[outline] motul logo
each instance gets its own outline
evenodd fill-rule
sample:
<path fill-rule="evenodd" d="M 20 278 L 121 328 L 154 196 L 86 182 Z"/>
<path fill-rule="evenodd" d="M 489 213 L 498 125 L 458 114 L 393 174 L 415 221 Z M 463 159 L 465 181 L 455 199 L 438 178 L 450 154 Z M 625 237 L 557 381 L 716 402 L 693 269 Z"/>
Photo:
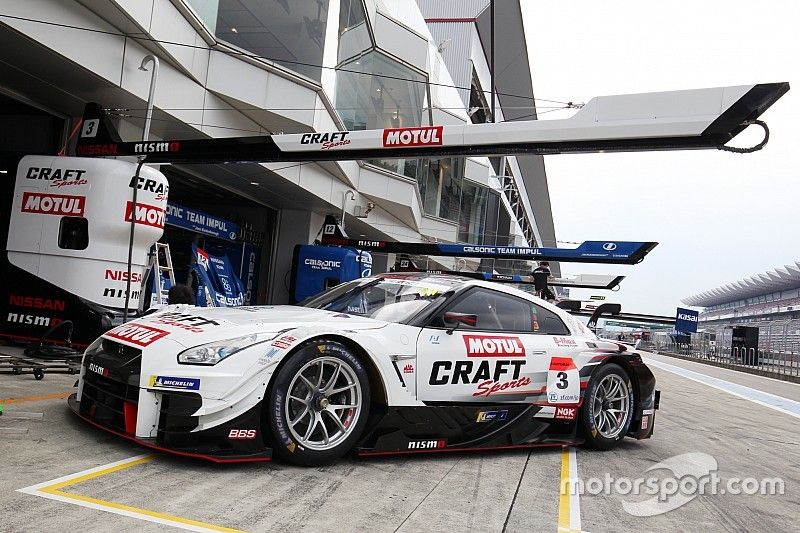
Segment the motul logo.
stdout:
<path fill-rule="evenodd" d="M 44 214 L 62 216 L 69 216 L 82 217 L 84 214 L 85 202 L 85 197 L 79 196 L 59 195 L 27 192 L 23 194 L 22 205 L 22 212 Z"/>
<path fill-rule="evenodd" d="M 464 335 L 463 338 L 467 351 L 467 357 L 525 357 L 525 349 L 519 337 L 506 337 L 494 336 L 472 335 Z"/>
<path fill-rule="evenodd" d="M 160 229 L 164 227 L 165 221 L 165 210 L 158 207 L 145 204 L 137 203 L 136 206 L 136 223 L 139 224 L 158 228 Z M 131 222 L 132 202 L 128 201 L 126 205 L 125 218 L 127 222 Z"/>
<path fill-rule="evenodd" d="M 384 147 L 408 146 L 429 146 L 442 145 L 442 126 L 435 126 L 433 127 L 401 128 L 393 129 L 384 129 L 383 134 L 383 143 Z"/>
<path fill-rule="evenodd" d="M 148 346 L 159 339 L 168 335 L 168 332 L 152 327 L 136 324 L 128 324 L 116 328 L 106 333 L 105 336 L 129 342 L 138 346 L 144 347 Z"/>

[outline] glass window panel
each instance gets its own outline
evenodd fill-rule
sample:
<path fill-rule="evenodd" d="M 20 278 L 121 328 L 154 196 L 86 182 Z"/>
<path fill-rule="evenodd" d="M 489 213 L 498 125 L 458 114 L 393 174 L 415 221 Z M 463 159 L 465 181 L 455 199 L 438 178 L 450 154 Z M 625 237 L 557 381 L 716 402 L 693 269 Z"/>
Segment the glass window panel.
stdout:
<path fill-rule="evenodd" d="M 340 62 L 352 57 L 371 47 L 372 43 L 367 25 L 363 0 L 341 0 L 339 27 L 339 43 L 338 58 Z"/>
<path fill-rule="evenodd" d="M 215 34 L 218 14 L 219 0 L 187 0 L 188 4 L 192 7 L 200 19 L 212 34 Z"/>
<path fill-rule="evenodd" d="M 485 229 L 488 194 L 488 189 L 479 185 L 468 182 L 464 182 L 462 196 L 460 204 L 459 229 L 459 233 L 458 237 L 459 241 L 477 244 L 484 244 L 483 238 L 485 233 Z"/>
<path fill-rule="evenodd" d="M 336 108 L 348 130 L 377 129 L 420 126 L 422 122 L 426 83 L 425 76 L 404 65 L 377 52 L 372 51 L 340 67 L 337 73 Z M 391 160 L 375 160 L 370 162 L 386 169 L 411 178 L 417 178 L 417 161 Z"/>
<path fill-rule="evenodd" d="M 214 33 L 220 39 L 228 42 L 267 60 L 274 61 L 292 70 L 316 80 L 320 80 L 328 11 L 328 0 L 219 0 L 219 5 Z"/>

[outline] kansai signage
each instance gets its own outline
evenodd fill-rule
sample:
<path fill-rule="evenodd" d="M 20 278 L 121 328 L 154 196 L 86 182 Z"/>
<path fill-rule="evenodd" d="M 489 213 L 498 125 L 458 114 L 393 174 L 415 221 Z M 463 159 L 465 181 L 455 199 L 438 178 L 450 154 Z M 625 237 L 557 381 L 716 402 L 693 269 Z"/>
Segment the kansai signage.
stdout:
<path fill-rule="evenodd" d="M 44 214 L 62 216 L 82 217 L 84 215 L 85 203 L 85 197 L 79 196 L 62 195 L 41 193 L 26 192 L 23 194 L 21 211 L 27 213 Z"/>
<path fill-rule="evenodd" d="M 683 308 L 677 308 L 675 328 L 677 331 L 685 333 L 697 333 L 697 325 L 699 317 L 699 312 Z"/>
<path fill-rule="evenodd" d="M 383 147 L 389 147 L 422 146 L 437 146 L 442 145 L 442 126 L 436 126 L 432 127 L 423 127 L 405 128 L 383 129 Z"/>
<path fill-rule="evenodd" d="M 467 352 L 467 357 L 525 357 L 525 350 L 520 338 L 515 336 L 507 336 L 464 335 L 463 338 Z"/>

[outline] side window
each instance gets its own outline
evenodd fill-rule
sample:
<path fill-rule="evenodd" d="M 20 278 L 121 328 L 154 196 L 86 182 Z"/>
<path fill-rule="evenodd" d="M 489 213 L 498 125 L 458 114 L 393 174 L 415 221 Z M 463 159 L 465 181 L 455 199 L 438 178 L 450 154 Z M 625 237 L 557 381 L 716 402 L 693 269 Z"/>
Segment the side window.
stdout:
<path fill-rule="evenodd" d="M 528 332 L 532 332 L 532 323 L 530 319 L 530 303 L 524 300 L 506 294 L 484 289 L 473 289 L 457 302 L 445 310 L 443 314 L 434 321 L 434 325 L 440 327 L 444 326 L 443 316 L 447 313 L 457 313 L 475 316 L 474 324 L 464 323 L 459 324 L 459 330 L 482 330 Z"/>
<path fill-rule="evenodd" d="M 570 335 L 569 330 L 560 317 L 551 311 L 539 306 L 535 304 L 531 304 L 531 323 L 534 333 L 549 335 Z"/>
<path fill-rule="evenodd" d="M 83 250 L 87 248 L 89 240 L 88 231 L 88 219 L 79 217 L 62 217 L 60 223 L 58 239 L 58 247 L 64 249 Z"/>

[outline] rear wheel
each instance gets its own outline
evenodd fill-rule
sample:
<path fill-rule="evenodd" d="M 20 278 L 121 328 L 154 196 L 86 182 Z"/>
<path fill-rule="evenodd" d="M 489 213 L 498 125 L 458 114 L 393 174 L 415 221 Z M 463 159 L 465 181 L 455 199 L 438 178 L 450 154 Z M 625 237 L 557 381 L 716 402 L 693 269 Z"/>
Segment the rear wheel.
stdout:
<path fill-rule="evenodd" d="M 584 402 L 580 414 L 580 422 L 585 435 L 587 444 L 595 449 L 607 450 L 616 446 L 627 434 L 632 419 L 634 403 L 633 398 L 633 389 L 627 374 L 620 366 L 612 363 L 600 367 L 590 382 L 584 397 Z"/>
<path fill-rule="evenodd" d="M 296 464 L 312 466 L 326 464 L 336 460 L 350 450 L 363 431 L 370 407 L 370 385 L 366 369 L 360 359 L 341 343 L 322 339 L 310 342 L 292 355 L 276 376 L 269 398 L 269 419 L 271 432 L 275 441 L 274 451 L 276 455 Z"/>

